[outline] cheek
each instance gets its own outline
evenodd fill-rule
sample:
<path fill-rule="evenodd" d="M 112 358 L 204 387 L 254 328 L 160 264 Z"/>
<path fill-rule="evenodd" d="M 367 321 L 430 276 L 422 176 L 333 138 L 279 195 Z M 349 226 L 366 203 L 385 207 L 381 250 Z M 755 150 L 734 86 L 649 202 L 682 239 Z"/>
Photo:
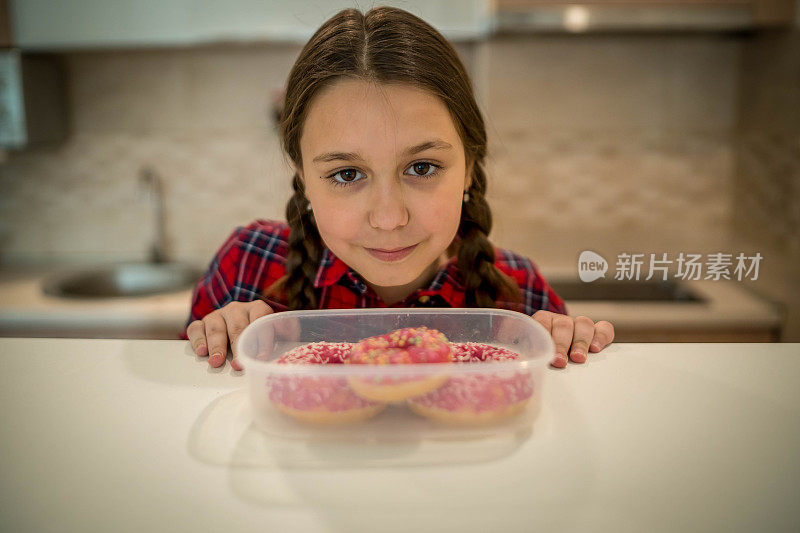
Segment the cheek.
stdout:
<path fill-rule="evenodd" d="M 361 210 L 357 208 L 350 209 L 336 204 L 323 204 L 314 207 L 314 217 L 316 224 L 321 236 L 327 243 L 343 240 L 350 240 L 359 232 L 359 225 L 362 218 Z"/>
<path fill-rule="evenodd" d="M 436 233 L 440 234 L 444 232 L 455 231 L 453 227 L 457 228 L 460 221 L 461 211 L 461 203 L 450 198 L 443 199 L 431 196 L 422 199 L 415 204 L 416 217 L 420 224 L 432 233 Z"/>

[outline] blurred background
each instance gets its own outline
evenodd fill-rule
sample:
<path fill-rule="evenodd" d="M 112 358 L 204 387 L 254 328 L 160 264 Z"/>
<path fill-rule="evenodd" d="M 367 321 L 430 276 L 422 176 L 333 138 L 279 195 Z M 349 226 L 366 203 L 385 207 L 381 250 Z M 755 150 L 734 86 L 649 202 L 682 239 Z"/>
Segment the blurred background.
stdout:
<path fill-rule="evenodd" d="M 251 1 L 0 0 L 0 336 L 177 338 L 188 316 L 192 285 L 231 231 L 258 218 L 283 218 L 292 176 L 280 151 L 275 122 L 286 77 L 301 48 L 320 24 L 342 8 L 393 4 L 424 18 L 452 41 L 468 69 L 489 130 L 488 196 L 494 215 L 493 243 L 530 257 L 567 303 L 569 314 L 613 321 L 619 342 L 800 341 L 800 0 L 599 0 L 579 2 L 516 0 L 445 0 L 365 2 L 323 0 Z M 673 263 L 667 275 L 645 280 L 650 254 L 675 260 L 680 253 L 761 256 L 758 275 L 737 279 L 679 279 Z M 589 283 L 578 280 L 578 257 L 587 249 L 608 261 L 606 278 Z M 613 280 L 618 255 L 644 253 L 643 275 L 637 280 Z"/>

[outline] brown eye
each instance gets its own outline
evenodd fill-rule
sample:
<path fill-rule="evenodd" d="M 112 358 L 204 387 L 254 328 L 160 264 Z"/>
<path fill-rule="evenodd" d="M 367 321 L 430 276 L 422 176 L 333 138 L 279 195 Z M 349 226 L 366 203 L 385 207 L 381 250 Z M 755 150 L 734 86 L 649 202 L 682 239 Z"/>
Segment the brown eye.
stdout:
<path fill-rule="evenodd" d="M 356 175 L 357 170 L 356 172 L 354 169 L 348 169 L 340 172 L 341 176 L 342 177 L 344 181 L 349 182 L 355 181 L 357 176 Z"/>
<path fill-rule="evenodd" d="M 327 177 L 328 180 L 335 186 L 347 186 L 363 179 L 358 177 L 359 171 L 352 168 L 341 170 Z"/>
<path fill-rule="evenodd" d="M 414 166 L 414 170 L 419 173 L 425 175 L 427 170 L 431 165 L 427 163 L 416 163 Z"/>
<path fill-rule="evenodd" d="M 443 168 L 438 165 L 432 163 L 426 162 L 418 162 L 411 165 L 410 169 L 415 172 L 410 175 L 417 177 L 429 178 L 434 176 Z"/>

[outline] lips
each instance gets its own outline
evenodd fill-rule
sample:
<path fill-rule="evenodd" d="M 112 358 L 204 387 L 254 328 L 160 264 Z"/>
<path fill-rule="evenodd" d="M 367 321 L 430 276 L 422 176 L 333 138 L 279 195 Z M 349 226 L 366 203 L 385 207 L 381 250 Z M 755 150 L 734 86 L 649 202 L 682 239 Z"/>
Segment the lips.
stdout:
<path fill-rule="evenodd" d="M 386 253 L 393 253 L 408 249 L 408 248 L 412 248 L 417 245 L 412 245 L 412 246 L 397 248 L 390 249 L 370 248 L 367 249 Z"/>
<path fill-rule="evenodd" d="M 418 245 L 415 245 L 403 248 L 396 248 L 388 250 L 386 249 L 381 249 L 365 248 L 372 256 L 382 261 L 391 262 L 400 260 L 412 253 Z"/>

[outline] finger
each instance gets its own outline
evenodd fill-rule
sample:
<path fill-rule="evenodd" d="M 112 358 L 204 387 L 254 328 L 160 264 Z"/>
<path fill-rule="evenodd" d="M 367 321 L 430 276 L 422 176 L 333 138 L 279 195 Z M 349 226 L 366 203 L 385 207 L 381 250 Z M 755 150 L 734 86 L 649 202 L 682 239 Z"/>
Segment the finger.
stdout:
<path fill-rule="evenodd" d="M 513 345 L 519 343 L 522 337 L 526 335 L 526 324 L 521 320 L 514 318 L 502 318 L 493 322 L 493 336 L 496 341 L 508 345 Z"/>
<path fill-rule="evenodd" d="M 553 318 L 556 313 L 544 310 L 539 310 L 531 317 L 544 327 L 552 337 Z M 557 367 L 562 368 L 566 365 L 566 358 L 559 358 L 556 353 L 555 359 L 550 363 Z"/>
<path fill-rule="evenodd" d="M 574 319 L 566 315 L 555 314 L 553 318 L 552 335 L 556 349 L 556 357 L 554 365 L 560 368 L 566 367 L 568 349 L 572 342 L 574 329 Z"/>
<path fill-rule="evenodd" d="M 614 326 L 608 321 L 598 321 L 595 325 L 593 339 L 590 346 L 590 350 L 593 352 L 598 352 L 600 351 L 613 341 L 615 334 Z"/>
<path fill-rule="evenodd" d="M 594 322 L 586 316 L 579 316 L 574 318 L 574 330 L 570 355 L 573 362 L 582 363 L 586 361 L 588 354 L 589 346 L 592 341 L 594 336 L 595 326 Z"/>
<path fill-rule="evenodd" d="M 249 324 L 249 306 L 237 302 L 226 307 L 223 316 L 225 320 L 229 341 L 234 360 L 237 355 L 236 353 L 238 349 L 237 345 L 237 341 L 242 332 Z"/>
<path fill-rule="evenodd" d="M 270 356 L 273 352 L 276 343 L 275 322 L 263 324 L 255 330 L 254 335 L 250 335 L 250 343 L 242 345 L 242 351 L 247 353 L 250 357 L 261 360 L 269 360 Z"/>
<path fill-rule="evenodd" d="M 199 356 L 209 356 L 208 347 L 205 334 L 205 328 L 202 320 L 196 320 L 189 324 L 186 331 L 189 341 L 195 354 Z"/>
<path fill-rule="evenodd" d="M 544 310 L 539 310 L 531 317 L 538 322 L 550 333 L 552 332 L 552 325 L 554 313 Z"/>
<path fill-rule="evenodd" d="M 255 300 L 250 304 L 249 311 L 249 320 L 251 323 L 257 319 L 263 316 L 273 313 L 272 309 L 267 303 L 262 300 Z"/>
<path fill-rule="evenodd" d="M 284 340 L 291 341 L 295 341 L 299 340 L 301 331 L 299 319 L 295 318 L 288 318 L 288 319 L 277 321 L 275 327 L 275 332 Z"/>
<path fill-rule="evenodd" d="M 206 336 L 208 341 L 209 357 L 209 364 L 213 367 L 219 367 L 224 363 L 227 353 L 227 327 L 225 321 L 220 312 L 213 312 L 204 318 Z"/>

